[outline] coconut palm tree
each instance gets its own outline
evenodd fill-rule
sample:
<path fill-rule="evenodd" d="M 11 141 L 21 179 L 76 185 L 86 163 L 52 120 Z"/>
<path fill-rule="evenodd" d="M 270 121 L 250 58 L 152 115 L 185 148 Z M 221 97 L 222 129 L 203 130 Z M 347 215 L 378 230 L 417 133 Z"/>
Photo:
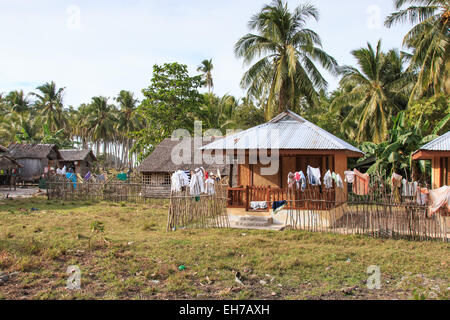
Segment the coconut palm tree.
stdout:
<path fill-rule="evenodd" d="M 359 69 L 351 66 L 345 66 L 338 69 L 343 76 L 340 82 L 341 88 L 351 88 L 350 90 L 342 92 L 333 99 L 332 108 L 353 107 L 341 125 L 351 139 L 355 139 L 359 142 L 368 141 L 379 143 L 386 139 L 391 118 L 399 111 L 405 109 L 407 105 L 408 89 L 414 79 L 414 75 L 403 70 L 404 59 L 397 50 L 391 50 L 385 54 L 381 50 L 381 41 L 379 41 L 375 51 L 369 43 L 367 48 L 360 48 L 351 52 L 358 62 Z M 346 129 L 357 128 L 356 132 L 349 133 Z"/>
<path fill-rule="evenodd" d="M 211 90 L 214 86 L 213 82 L 212 73 L 213 68 L 212 59 L 208 60 L 204 59 L 198 67 L 196 71 L 201 72 L 204 80 L 204 85 L 206 85 L 208 89 L 208 93 L 211 93 L 212 90 Z"/>
<path fill-rule="evenodd" d="M 134 94 L 130 91 L 122 90 L 119 94 L 115 99 L 118 102 L 119 108 L 117 116 L 117 130 L 120 136 L 122 147 L 122 161 L 128 160 L 129 167 L 130 165 L 131 167 L 130 154 L 132 140 L 130 136 L 131 132 L 137 131 L 140 127 L 140 123 L 136 113 L 137 105 L 139 101 L 134 98 Z"/>
<path fill-rule="evenodd" d="M 332 72 L 336 72 L 337 64 L 335 59 L 322 50 L 322 43 L 318 34 L 306 27 L 307 20 L 311 18 L 318 20 L 320 12 L 312 5 L 308 4 L 300 5 L 291 12 L 282 0 L 275 0 L 269 5 L 265 5 L 260 12 L 253 16 L 248 24 L 249 28 L 257 32 L 244 35 L 235 45 L 235 53 L 237 57 L 244 59 L 244 64 L 251 64 L 255 59 L 259 59 L 245 72 L 240 85 L 249 90 L 249 97 L 254 92 L 263 92 L 262 87 L 268 87 L 267 113 L 271 114 L 289 109 L 297 110 L 302 100 L 310 104 L 316 104 L 318 100 L 318 91 L 327 88 L 327 82 L 317 68 L 315 63 L 319 64 L 327 70 Z"/>
<path fill-rule="evenodd" d="M 30 111 L 30 103 L 27 97 L 24 93 L 23 90 L 17 90 L 15 91 L 11 91 L 4 99 L 6 104 L 10 106 L 10 111 L 20 113 L 22 113 Z"/>
<path fill-rule="evenodd" d="M 212 94 L 207 93 L 205 96 L 205 104 L 201 106 L 199 114 L 200 118 L 203 122 L 206 129 L 215 129 L 219 130 L 224 134 L 226 133 L 226 129 L 231 129 L 235 127 L 235 112 L 239 104 L 235 97 L 227 94 L 220 98 Z"/>
<path fill-rule="evenodd" d="M 406 35 L 403 42 L 405 47 L 412 49 L 413 53 L 411 56 L 411 69 L 418 69 L 419 73 L 417 82 L 412 92 L 410 100 L 427 95 L 431 95 L 438 94 L 442 92 L 450 93 L 450 4 L 449 0 L 394 0 L 395 7 L 398 11 L 387 17 L 385 24 L 388 28 L 397 23 L 401 23 L 408 22 L 415 25 Z M 411 6 L 406 7 L 407 3 Z"/>
<path fill-rule="evenodd" d="M 52 81 L 36 88 L 41 93 L 30 93 L 38 98 L 35 104 L 36 110 L 45 121 L 51 131 L 55 131 L 61 128 L 65 127 L 66 123 L 63 110 L 63 95 L 65 88 L 57 88 L 55 82 Z"/>
<path fill-rule="evenodd" d="M 114 125 L 117 120 L 114 114 L 114 107 L 108 103 L 108 98 L 99 96 L 97 97 L 93 97 L 91 102 L 87 108 L 87 117 L 85 120 L 85 124 L 88 129 L 89 127 L 89 135 L 92 141 L 96 143 L 96 152 L 98 156 L 100 153 L 100 143 L 103 143 L 103 153 L 106 154 L 107 152 L 107 146 L 108 142 L 113 141 L 115 137 L 115 130 Z"/>

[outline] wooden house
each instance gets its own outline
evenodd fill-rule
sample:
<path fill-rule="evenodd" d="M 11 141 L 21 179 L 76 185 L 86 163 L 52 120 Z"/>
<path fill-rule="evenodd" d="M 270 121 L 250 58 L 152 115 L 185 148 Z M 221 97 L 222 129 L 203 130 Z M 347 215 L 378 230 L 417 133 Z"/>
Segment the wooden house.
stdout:
<path fill-rule="evenodd" d="M 432 188 L 436 189 L 441 187 L 450 185 L 450 130 L 447 133 L 425 145 L 414 153 L 412 156 L 412 160 L 431 160 L 432 169 L 431 180 Z"/>
<path fill-rule="evenodd" d="M 269 122 L 223 138 L 203 147 L 203 151 L 212 150 L 216 152 L 235 156 L 233 160 L 238 166 L 237 180 L 238 187 L 229 188 L 229 208 L 243 208 L 249 211 L 250 202 L 264 201 L 270 206 L 272 202 L 287 200 L 288 196 L 288 173 L 302 171 L 306 174 L 308 166 L 320 169 L 322 178 L 327 170 L 338 173 L 344 180 L 344 173 L 347 169 L 347 158 L 360 158 L 364 153 L 355 147 L 324 130 L 291 111 L 287 111 L 282 113 Z M 267 154 L 277 153 L 278 169 L 274 174 L 264 175 L 262 170 L 272 166 L 262 161 L 260 156 L 254 157 L 255 152 L 269 150 Z M 317 188 L 310 193 L 298 193 L 290 198 L 296 200 L 306 196 L 319 199 L 321 191 Z M 347 185 L 344 183 L 341 196 L 346 197 Z M 330 197 L 330 202 L 336 200 L 334 192 Z"/>
<path fill-rule="evenodd" d="M 50 169 L 51 167 L 56 168 L 58 160 L 62 159 L 57 146 L 52 144 L 19 144 L 13 143 L 8 148 L 8 155 L 16 161 L 22 166 L 19 170 L 18 180 L 25 182 L 34 182 L 38 181 L 41 175 L 45 172 L 45 168 Z"/>
<path fill-rule="evenodd" d="M 66 166 L 67 169 L 72 168 L 75 173 L 79 173 L 83 177 L 88 173 L 86 172 L 92 171 L 94 163 L 97 159 L 91 150 L 62 149 L 60 152 L 62 159 L 58 161 L 60 167 Z"/>

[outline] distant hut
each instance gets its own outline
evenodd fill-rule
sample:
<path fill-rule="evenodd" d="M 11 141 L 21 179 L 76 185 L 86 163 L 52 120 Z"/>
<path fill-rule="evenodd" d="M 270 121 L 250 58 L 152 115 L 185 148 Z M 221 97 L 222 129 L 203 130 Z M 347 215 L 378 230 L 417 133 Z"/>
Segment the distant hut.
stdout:
<path fill-rule="evenodd" d="M 161 142 L 147 158 L 137 167 L 137 171 L 142 174 L 142 181 L 145 186 L 146 193 L 145 196 L 152 198 L 164 198 L 169 197 L 171 186 L 171 174 L 176 171 L 180 170 L 187 171 L 192 171 L 202 166 L 207 171 L 216 175 L 218 170 L 222 178 L 230 176 L 230 166 L 225 164 L 221 165 L 214 164 L 210 165 L 203 163 L 195 163 L 194 155 L 194 151 L 197 151 L 201 155 L 201 151 L 195 149 L 196 145 L 194 142 L 194 138 L 190 138 L 190 141 L 182 139 L 189 142 L 191 147 L 190 164 L 175 164 L 172 160 L 171 154 L 174 148 L 180 144 L 180 141 L 172 141 L 169 137 Z M 201 146 L 205 145 L 211 142 L 211 140 L 207 141 L 202 141 Z"/>
<path fill-rule="evenodd" d="M 16 160 L 8 155 L 8 150 L 7 148 L 0 145 L 0 186 L 5 185 L 10 185 L 11 181 L 14 185 L 15 181 L 16 180 L 12 181 L 11 177 L 13 173 L 13 169 L 14 170 L 18 171 L 21 166 Z"/>
<path fill-rule="evenodd" d="M 45 168 L 56 167 L 57 161 L 62 159 L 57 146 L 53 144 L 19 144 L 13 143 L 8 148 L 8 156 L 16 160 L 22 167 L 20 168 L 18 177 L 19 181 L 30 182 L 38 181 L 41 175 L 45 172 Z"/>
<path fill-rule="evenodd" d="M 431 181 L 433 190 L 446 185 L 450 185 L 450 130 L 447 133 L 425 145 L 414 153 L 411 158 L 414 160 L 431 160 L 432 170 Z"/>
<path fill-rule="evenodd" d="M 73 168 L 75 173 L 79 173 L 83 177 L 87 172 L 92 171 L 93 165 L 97 160 L 97 159 L 91 150 L 87 150 L 65 149 L 60 151 L 62 158 L 59 162 L 60 167 L 64 166 L 64 165 L 68 168 Z"/>

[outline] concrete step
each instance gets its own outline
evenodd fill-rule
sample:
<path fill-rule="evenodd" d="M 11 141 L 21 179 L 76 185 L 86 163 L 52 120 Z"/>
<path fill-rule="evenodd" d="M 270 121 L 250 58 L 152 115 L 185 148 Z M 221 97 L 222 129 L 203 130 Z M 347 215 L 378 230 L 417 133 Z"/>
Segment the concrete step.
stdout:
<path fill-rule="evenodd" d="M 267 227 L 273 225 L 270 223 L 265 222 L 267 223 L 248 222 L 237 222 L 236 224 L 237 226 L 246 227 Z"/>
<path fill-rule="evenodd" d="M 267 223 L 272 224 L 273 222 L 273 218 L 269 217 L 251 216 L 242 216 L 244 217 L 240 217 L 239 221 L 242 222 L 262 223 Z"/>
<path fill-rule="evenodd" d="M 247 216 L 243 216 L 245 217 L 240 217 L 238 222 L 237 220 L 236 224 L 237 226 L 246 227 L 267 227 L 273 225 L 273 218 L 267 217 Z"/>

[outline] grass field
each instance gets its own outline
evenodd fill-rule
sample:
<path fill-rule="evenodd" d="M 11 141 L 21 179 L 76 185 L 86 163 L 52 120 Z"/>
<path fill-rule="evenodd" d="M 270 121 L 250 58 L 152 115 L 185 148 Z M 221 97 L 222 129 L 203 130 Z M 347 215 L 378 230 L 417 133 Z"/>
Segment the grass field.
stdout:
<path fill-rule="evenodd" d="M 449 244 L 437 242 L 414 242 L 374 239 L 361 236 L 349 236 L 291 231 L 276 232 L 229 229 L 199 230 L 181 230 L 166 234 L 167 202 L 160 200 L 141 205 L 130 204 L 48 201 L 40 197 L 30 199 L 0 200 L 0 271 L 12 276 L 0 286 L 0 299 L 448 299 L 450 295 L 449 271 L 450 267 Z M 81 290 L 69 290 L 65 288 L 69 275 L 65 273 L 69 265 L 78 265 L 81 271 Z M 367 290 L 366 281 L 369 276 L 366 271 L 371 264 L 381 268 L 381 290 Z M 93 236 L 90 242 L 91 226 L 95 220 L 104 223 L 104 232 Z M 242 285 L 235 281 L 236 271 L 241 273 Z M 186 269 L 179 271 L 179 265 L 184 265 Z"/>

